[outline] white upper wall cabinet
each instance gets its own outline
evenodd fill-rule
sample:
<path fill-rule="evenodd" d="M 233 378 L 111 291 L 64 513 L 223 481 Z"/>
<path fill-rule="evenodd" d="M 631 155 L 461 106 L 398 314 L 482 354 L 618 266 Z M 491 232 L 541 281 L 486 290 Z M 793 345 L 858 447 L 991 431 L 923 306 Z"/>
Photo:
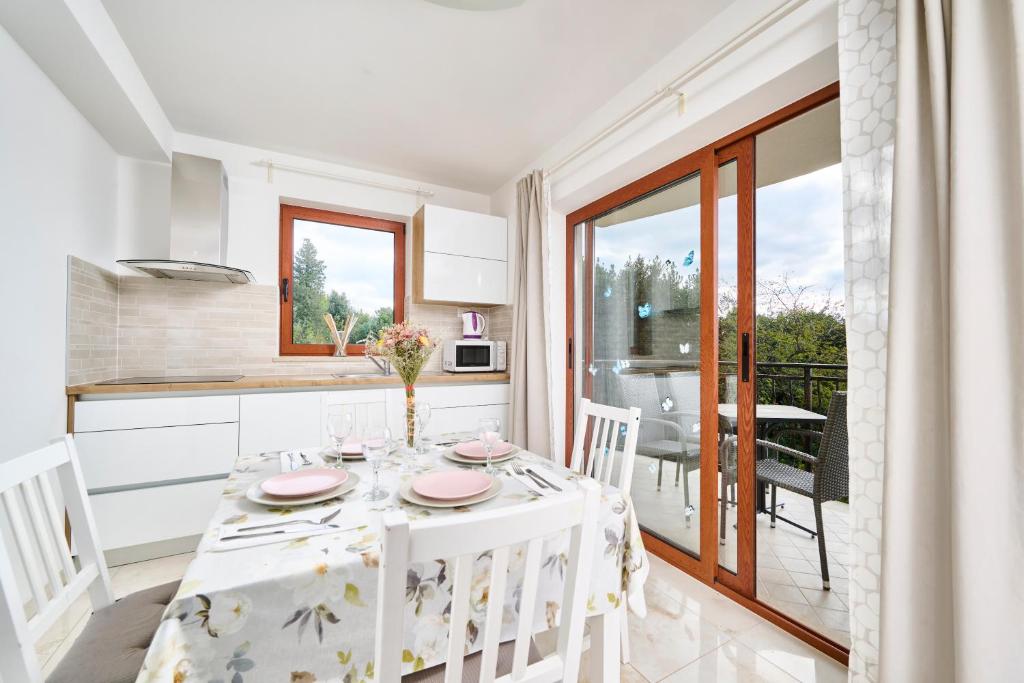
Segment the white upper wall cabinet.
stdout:
<path fill-rule="evenodd" d="M 449 303 L 502 305 L 507 303 L 508 250 L 507 223 L 506 218 L 432 205 L 423 205 L 413 218 L 413 301 L 419 303 Z"/>

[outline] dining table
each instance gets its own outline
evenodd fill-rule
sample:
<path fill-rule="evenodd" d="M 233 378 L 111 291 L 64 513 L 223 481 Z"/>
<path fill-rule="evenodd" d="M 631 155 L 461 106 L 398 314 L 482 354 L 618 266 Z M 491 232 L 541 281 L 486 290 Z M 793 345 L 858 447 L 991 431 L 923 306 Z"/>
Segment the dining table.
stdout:
<path fill-rule="evenodd" d="M 423 473 L 478 466 L 451 461 L 440 446 L 416 455 L 393 455 L 385 460 L 380 479 L 390 495 L 374 503 L 363 500 L 372 478 L 369 464 L 362 460 L 324 461 L 317 446 L 286 455 L 240 454 L 223 490 L 219 504 L 148 649 L 137 682 L 221 681 L 225 683 L 342 681 L 346 683 L 372 682 L 382 514 L 390 510 L 403 509 L 414 525 L 420 519 L 453 515 L 470 516 L 483 511 L 527 505 L 547 495 L 562 495 L 577 488 L 578 474 L 539 454 L 519 449 L 512 459 L 497 466 L 501 490 L 494 498 L 471 505 L 443 509 L 411 503 L 399 494 L 400 487 Z M 631 501 L 613 486 L 604 485 L 591 573 L 588 605 L 590 681 L 619 681 L 621 611 L 627 608 L 642 618 L 646 613 L 643 585 L 650 569 Z M 448 630 L 446 616 L 451 607 L 452 573 L 444 557 L 414 567 L 408 572 L 403 640 L 403 674 L 443 664 L 447 655 Z M 342 467 L 359 478 L 355 489 L 338 498 L 300 507 L 255 503 L 246 494 L 268 477 L 296 467 L 290 460 L 300 453 L 304 467 Z M 565 532 L 546 538 L 533 629 L 536 634 L 554 628 L 558 623 L 570 535 Z M 466 654 L 480 650 L 490 575 L 488 553 L 476 561 L 471 594 L 471 612 Z M 512 549 L 507 586 L 502 641 L 515 639 L 526 546 Z M 226 531 L 304 518 L 316 521 L 323 514 L 336 527 L 328 529 L 304 523 L 270 528 L 281 534 L 239 541 L 226 539 Z M 527 466 L 562 490 L 543 488 L 509 470 L 514 462 Z"/>

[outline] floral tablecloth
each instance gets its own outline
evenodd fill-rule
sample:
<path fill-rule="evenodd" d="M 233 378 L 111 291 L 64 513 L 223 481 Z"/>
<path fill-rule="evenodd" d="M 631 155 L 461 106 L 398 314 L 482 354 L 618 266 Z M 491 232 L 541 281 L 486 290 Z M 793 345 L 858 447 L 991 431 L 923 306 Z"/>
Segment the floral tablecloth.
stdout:
<path fill-rule="evenodd" d="M 404 502 L 397 493 L 400 481 L 419 472 L 459 466 L 436 452 L 420 457 L 413 471 L 397 462 L 388 462 L 382 479 L 392 496 L 371 504 L 360 497 L 369 488 L 370 470 L 364 461 L 350 465 L 361 478 L 358 488 L 342 498 L 340 515 L 334 521 L 345 527 L 345 519 L 366 521 L 364 527 L 351 531 L 297 538 L 273 544 L 217 552 L 216 548 L 220 524 L 261 524 L 285 519 L 297 509 L 263 507 L 246 499 L 245 492 L 255 482 L 280 471 L 279 461 L 254 455 L 241 455 L 225 488 L 219 507 L 149 648 L 137 681 L 179 683 L 194 681 L 232 683 L 342 681 L 349 683 L 372 680 L 373 671 L 380 514 L 400 506 L 413 519 L 442 515 L 472 514 L 477 510 L 522 504 L 537 499 L 518 480 L 503 473 L 500 496 L 470 508 L 429 509 Z M 646 611 L 642 589 L 649 567 L 632 507 L 615 487 L 604 487 L 588 607 L 591 616 L 617 608 L 625 593 L 630 609 L 642 617 Z M 403 659 L 406 673 L 443 663 L 447 646 L 447 616 L 451 599 L 451 574 L 440 560 L 414 567 L 408 576 Z M 569 536 L 564 532 L 546 540 L 534 631 L 545 631 L 557 624 Z M 479 650 L 489 581 L 489 554 L 477 560 L 472 593 L 472 605 L 467 652 Z M 524 551 L 512 552 L 502 640 L 515 638 Z M 541 457 L 523 450 L 516 458 L 549 470 L 571 485 L 577 476 Z M 336 508 L 337 499 L 318 506 Z"/>

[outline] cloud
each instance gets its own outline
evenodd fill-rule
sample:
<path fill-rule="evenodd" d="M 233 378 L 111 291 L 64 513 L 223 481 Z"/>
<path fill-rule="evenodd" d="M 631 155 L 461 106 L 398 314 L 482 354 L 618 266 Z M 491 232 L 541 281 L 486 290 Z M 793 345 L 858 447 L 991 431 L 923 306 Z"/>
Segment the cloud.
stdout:
<path fill-rule="evenodd" d="M 791 285 L 810 285 L 808 305 L 822 304 L 828 297 L 841 304 L 844 296 L 844 244 L 842 214 L 842 178 L 840 165 L 836 164 L 805 175 L 758 189 L 756 199 L 756 271 L 759 281 L 776 280 L 788 275 Z M 693 268 L 700 267 L 699 211 L 697 207 L 689 207 L 595 230 L 595 254 L 603 263 L 621 268 L 629 257 L 640 255 L 650 258 L 657 256 L 675 261 L 684 273 L 691 270 L 680 265 L 691 248 L 696 251 Z M 736 199 L 735 196 L 719 200 L 719 266 L 720 286 L 724 289 L 734 289 L 737 281 Z"/>

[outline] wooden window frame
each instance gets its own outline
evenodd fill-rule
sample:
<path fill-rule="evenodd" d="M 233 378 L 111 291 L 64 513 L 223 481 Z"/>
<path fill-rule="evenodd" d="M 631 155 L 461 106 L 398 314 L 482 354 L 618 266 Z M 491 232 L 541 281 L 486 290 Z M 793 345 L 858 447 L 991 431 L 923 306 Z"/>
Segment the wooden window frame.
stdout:
<path fill-rule="evenodd" d="M 388 232 L 394 234 L 394 322 L 404 321 L 405 279 L 405 240 L 406 224 L 401 222 L 312 208 L 282 204 L 280 208 L 279 259 L 279 303 L 280 307 L 279 350 L 281 356 L 334 356 L 335 344 L 297 344 L 292 341 L 293 327 L 293 301 L 294 221 L 298 219 L 346 227 Z M 362 355 L 366 349 L 364 344 L 346 344 L 346 352 L 350 355 Z"/>

